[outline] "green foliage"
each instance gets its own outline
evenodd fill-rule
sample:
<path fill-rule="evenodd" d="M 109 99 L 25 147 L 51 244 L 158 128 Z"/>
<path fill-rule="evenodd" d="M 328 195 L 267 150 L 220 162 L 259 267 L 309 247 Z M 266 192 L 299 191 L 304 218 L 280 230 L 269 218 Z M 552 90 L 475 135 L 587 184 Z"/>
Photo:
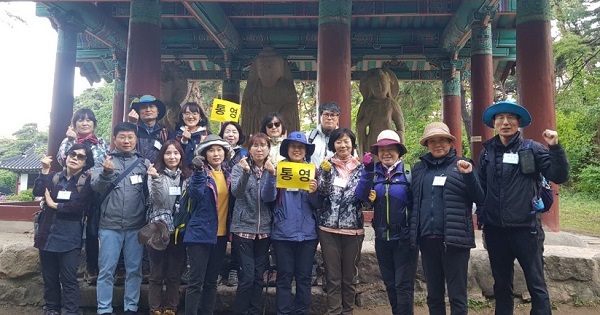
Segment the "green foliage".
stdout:
<path fill-rule="evenodd" d="M 469 299 L 468 302 L 468 306 L 469 310 L 476 311 L 477 311 L 490 308 L 494 305 L 493 304 L 490 300 L 486 299 L 480 300 L 475 300 Z"/>
<path fill-rule="evenodd" d="M 596 194 L 600 193 L 600 165 L 585 165 L 577 175 L 577 180 L 574 186 L 578 191 L 588 193 Z"/>
<path fill-rule="evenodd" d="M 98 87 L 85 89 L 79 96 L 77 96 L 74 101 L 74 111 L 83 108 L 87 108 L 93 111 L 97 121 L 97 124 L 95 132 L 96 136 L 102 138 L 109 143 L 112 124 L 112 111 L 114 91 L 114 83 L 106 83 L 103 85 Z M 68 126 L 65 126 L 65 132 L 66 130 Z"/>
<path fill-rule="evenodd" d="M 18 195 L 13 195 L 7 196 L 6 200 L 17 201 L 33 201 L 34 199 L 32 189 L 28 189 L 19 193 Z"/>
<path fill-rule="evenodd" d="M 197 84 L 200 95 L 201 103 L 205 109 L 208 116 L 209 116 L 212 109 L 213 100 L 216 98 L 221 98 L 222 92 L 222 83 L 219 81 L 198 81 Z M 220 123 L 213 121 L 209 121 L 210 129 L 213 134 L 218 134 L 220 130 Z"/>
<path fill-rule="evenodd" d="M 34 144 L 37 143 L 46 144 L 48 140 L 48 133 L 39 131 L 37 123 L 27 123 L 20 129 L 13 133 L 14 139 L 0 139 L 0 158 L 4 158 L 11 157 L 22 154 Z"/>
<path fill-rule="evenodd" d="M 10 192 L 14 192 L 17 175 L 17 174 L 7 170 L 0 170 L 0 187 L 4 188 L 10 191 Z"/>
<path fill-rule="evenodd" d="M 587 193 L 575 192 L 572 188 L 560 187 L 560 196 L 559 200 L 560 206 L 560 220 L 561 230 L 574 232 L 600 237 L 600 201 L 595 193 Z"/>

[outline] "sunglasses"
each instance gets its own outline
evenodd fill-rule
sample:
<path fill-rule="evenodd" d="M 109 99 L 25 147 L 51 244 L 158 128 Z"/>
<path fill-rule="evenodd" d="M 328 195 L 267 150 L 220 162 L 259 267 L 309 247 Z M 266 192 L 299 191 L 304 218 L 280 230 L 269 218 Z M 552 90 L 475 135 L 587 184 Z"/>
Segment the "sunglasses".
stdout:
<path fill-rule="evenodd" d="M 270 129 L 274 127 L 277 128 L 279 128 L 281 126 L 281 122 L 276 122 L 274 123 L 269 123 L 265 126 Z"/>
<path fill-rule="evenodd" d="M 87 158 L 87 156 L 83 154 L 79 154 L 74 152 L 71 152 L 67 155 L 71 158 L 75 158 L 79 160 L 80 161 L 85 161 Z"/>

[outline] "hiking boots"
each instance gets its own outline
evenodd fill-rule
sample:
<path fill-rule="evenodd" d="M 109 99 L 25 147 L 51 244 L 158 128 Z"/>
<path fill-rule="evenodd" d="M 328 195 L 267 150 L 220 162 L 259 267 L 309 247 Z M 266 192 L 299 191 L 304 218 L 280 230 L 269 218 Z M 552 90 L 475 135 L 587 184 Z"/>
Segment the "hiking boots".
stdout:
<path fill-rule="evenodd" d="M 88 285 L 96 285 L 98 276 L 98 270 L 96 269 L 88 268 L 84 273 L 84 279 Z"/>

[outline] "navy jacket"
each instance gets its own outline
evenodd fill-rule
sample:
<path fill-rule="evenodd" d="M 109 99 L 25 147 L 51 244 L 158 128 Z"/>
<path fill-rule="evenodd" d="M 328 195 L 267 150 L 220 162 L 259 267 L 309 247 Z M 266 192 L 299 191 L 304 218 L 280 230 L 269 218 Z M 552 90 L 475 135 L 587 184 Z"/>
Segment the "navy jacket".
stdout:
<path fill-rule="evenodd" d="M 381 163 L 376 163 L 374 171 L 369 171 L 363 168 L 360 179 L 356 187 L 356 197 L 365 202 L 369 202 L 368 196 L 372 188 L 376 193 L 376 198 L 373 204 L 374 212 L 374 216 L 372 224 L 375 232 L 375 237 L 382 240 L 397 240 L 401 239 L 405 240 L 409 239 L 409 213 L 412 206 L 411 194 L 409 184 L 404 173 L 404 165 L 401 161 L 389 177 L 386 174 Z"/>
<path fill-rule="evenodd" d="M 472 213 L 473 203 L 482 203 L 484 195 L 476 175 L 474 168 L 472 173 L 464 174 L 458 172 L 457 161 L 464 158 L 456 157 L 456 149 L 452 149 L 444 159 L 436 159 L 429 153 L 422 157 L 420 162 L 413 167 L 413 179 L 412 186 L 414 210 L 411 215 L 411 243 L 415 245 L 422 232 L 420 223 L 420 216 L 425 207 L 432 207 L 423 203 L 424 199 L 429 200 L 423 194 L 424 185 L 432 185 L 433 181 L 424 181 L 425 175 L 430 169 L 443 168 L 443 175 L 446 179 L 444 186 L 438 188 L 442 190 L 442 203 L 434 205 L 433 209 L 425 209 L 429 211 L 433 211 L 442 216 L 444 243 L 449 246 L 468 248 L 475 247 Z M 437 185 L 434 189 L 438 189 Z"/>
<path fill-rule="evenodd" d="M 531 201 L 535 193 L 534 189 L 540 173 L 552 182 L 560 184 L 568 180 L 569 166 L 564 149 L 560 144 L 554 145 L 548 149 L 540 143 L 533 141 L 531 147 L 534 155 L 536 171 L 532 174 L 523 174 L 520 169 L 520 165 L 503 163 L 503 153 L 516 153 L 523 148 L 521 135 L 518 131 L 505 147 L 497 135 L 483 144 L 484 148 L 479 159 L 479 174 L 480 182 L 485 193 L 485 200 L 482 207 L 478 209 L 478 218 L 481 223 L 501 227 L 531 227 L 533 219 L 531 215 L 532 207 Z"/>
<path fill-rule="evenodd" d="M 67 180 L 65 170 L 60 175 L 57 185 L 53 186 L 52 179 L 55 173 L 51 171 L 48 175 L 41 174 L 34 182 L 33 194 L 36 196 L 44 196 L 46 188 L 50 191 L 50 194 L 54 201 L 58 203 L 57 209 L 53 209 L 45 206 L 39 217 L 39 221 L 38 232 L 34 240 L 34 247 L 51 252 L 66 252 L 74 249 L 81 248 L 83 228 L 82 220 L 84 213 L 91 205 L 92 194 L 89 175 L 79 192 L 77 185 L 81 172 Z M 57 197 L 59 191 L 70 191 L 69 200 L 60 200 Z"/>

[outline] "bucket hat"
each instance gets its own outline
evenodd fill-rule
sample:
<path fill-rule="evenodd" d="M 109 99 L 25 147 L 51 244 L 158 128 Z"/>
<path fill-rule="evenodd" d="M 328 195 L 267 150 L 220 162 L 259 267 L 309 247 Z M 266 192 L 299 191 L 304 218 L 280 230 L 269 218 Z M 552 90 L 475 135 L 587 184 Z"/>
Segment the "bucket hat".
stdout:
<path fill-rule="evenodd" d="M 231 148 L 230 144 L 219 136 L 215 134 L 211 134 L 207 136 L 206 136 L 202 142 L 200 142 L 194 153 L 196 157 L 197 156 L 202 156 L 205 150 L 206 150 L 211 147 L 211 146 L 216 145 L 222 146 L 225 152 L 225 157 L 229 157 L 229 152 Z"/>
<path fill-rule="evenodd" d="M 484 111 L 483 116 L 483 120 L 484 124 L 491 128 L 495 128 L 493 122 L 495 115 L 502 113 L 509 113 L 517 115 L 521 120 L 519 127 L 525 127 L 531 124 L 532 119 L 530 114 L 526 108 L 519 104 L 511 102 L 506 101 L 502 101 L 491 105 Z"/>
<path fill-rule="evenodd" d="M 394 145 L 398 146 L 399 155 L 402 156 L 407 152 L 406 148 L 400 141 L 399 135 L 395 131 L 387 129 L 389 130 L 384 130 L 380 132 L 377 138 L 377 142 L 375 144 L 371 145 L 370 152 L 374 154 L 378 154 L 378 148 L 383 146 Z"/>
<path fill-rule="evenodd" d="M 166 107 L 164 103 L 157 98 L 151 95 L 144 95 L 142 96 L 134 99 L 131 104 L 131 108 L 134 109 L 139 115 L 139 110 L 141 106 L 146 105 L 150 105 L 152 104 L 156 106 L 158 110 L 157 120 L 161 119 L 165 116 L 166 112 Z"/>
<path fill-rule="evenodd" d="M 310 158 L 314 152 L 315 148 L 315 145 L 308 142 L 305 134 L 299 131 L 295 131 L 290 133 L 287 138 L 282 141 L 279 154 L 287 159 L 289 159 L 288 153 L 288 149 L 289 145 L 292 141 L 304 144 L 306 147 L 306 159 Z"/>
<path fill-rule="evenodd" d="M 145 226 L 138 232 L 138 242 L 141 244 L 146 244 L 157 250 L 165 250 L 170 242 L 168 226 L 164 222 L 160 221 L 156 221 Z"/>
<path fill-rule="evenodd" d="M 425 128 L 421 139 L 420 140 L 420 144 L 423 146 L 427 146 L 426 142 L 430 139 L 434 137 L 443 137 L 448 139 L 453 142 L 457 139 L 449 132 L 449 127 L 445 123 L 441 122 L 433 122 L 428 124 Z"/>

